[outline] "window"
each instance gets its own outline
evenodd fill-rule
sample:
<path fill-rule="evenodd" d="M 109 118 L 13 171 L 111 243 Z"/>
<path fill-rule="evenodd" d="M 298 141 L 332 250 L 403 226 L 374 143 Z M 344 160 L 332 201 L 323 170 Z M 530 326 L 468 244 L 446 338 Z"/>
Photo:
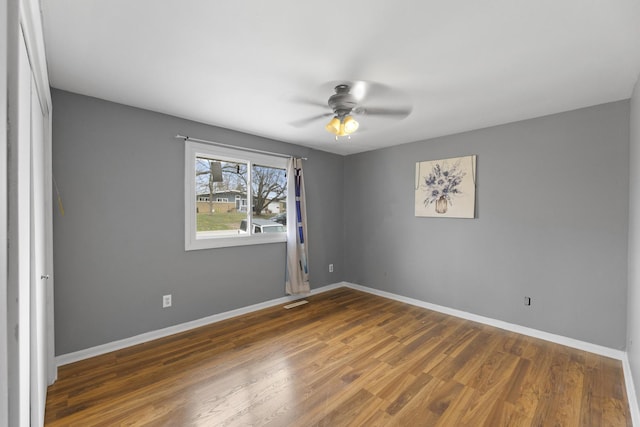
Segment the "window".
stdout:
<path fill-rule="evenodd" d="M 188 250 L 286 241 L 286 227 L 272 219 L 279 213 L 286 211 L 287 195 L 286 158 L 248 152 L 241 150 L 187 141 L 185 147 L 185 249 Z"/>

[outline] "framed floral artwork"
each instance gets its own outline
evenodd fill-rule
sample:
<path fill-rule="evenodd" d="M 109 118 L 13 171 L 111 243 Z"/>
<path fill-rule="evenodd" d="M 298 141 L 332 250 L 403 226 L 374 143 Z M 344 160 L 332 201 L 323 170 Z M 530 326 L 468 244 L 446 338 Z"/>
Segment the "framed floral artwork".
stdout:
<path fill-rule="evenodd" d="M 476 164 L 476 155 L 463 157 L 417 162 L 415 178 L 415 216 L 429 217 L 475 218 Z"/>

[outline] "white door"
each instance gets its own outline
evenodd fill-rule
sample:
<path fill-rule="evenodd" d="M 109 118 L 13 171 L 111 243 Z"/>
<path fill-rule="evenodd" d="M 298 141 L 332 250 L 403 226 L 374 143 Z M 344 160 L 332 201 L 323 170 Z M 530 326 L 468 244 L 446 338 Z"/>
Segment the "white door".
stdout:
<path fill-rule="evenodd" d="M 47 270 L 45 243 L 45 191 L 44 123 L 43 111 L 35 82 L 32 78 L 31 91 L 31 157 L 32 161 L 31 178 L 31 308 L 31 426 L 42 426 L 44 422 L 44 410 L 46 402 L 47 382 L 47 340 L 45 319 L 46 309 L 46 288 L 49 277 Z"/>
<path fill-rule="evenodd" d="M 46 285 L 41 277 L 51 274 L 52 265 L 51 144 L 50 102 L 48 80 L 41 37 L 39 33 L 38 2 L 34 0 L 20 2 L 20 24 L 18 33 L 17 70 L 15 77 L 15 91 L 9 90 L 17 99 L 14 111 L 13 96 L 7 98 L 10 107 L 6 115 L 13 120 L 8 124 L 7 189 L 7 211 L 6 256 L 11 261 L 7 267 L 7 319 L 11 321 L 7 352 L 7 388 L 0 387 L 0 397 L 8 392 L 8 405 L 0 405 L 0 425 L 4 425 L 4 411 L 8 414 L 8 424 L 12 427 L 42 426 L 48 376 L 55 380 L 55 369 L 51 369 L 53 363 L 51 287 Z M 1 49 L 6 38 L 0 35 Z M 0 351 L 0 366 L 4 364 Z M 0 68 L 5 68 L 0 59 Z M 5 379 L 0 372 L 0 381 Z M 7 1 L 0 0 L 5 6 Z"/>
<path fill-rule="evenodd" d="M 31 88 L 32 74 L 25 41 L 21 31 L 20 38 L 18 60 L 18 113 L 16 158 L 17 176 L 17 216 L 16 220 L 17 241 L 13 242 L 17 247 L 18 271 L 17 269 L 18 291 L 18 389 L 17 393 L 18 405 L 18 422 L 20 427 L 28 427 L 30 423 L 31 351 L 31 267 L 30 263 L 31 255 L 31 166 Z"/>

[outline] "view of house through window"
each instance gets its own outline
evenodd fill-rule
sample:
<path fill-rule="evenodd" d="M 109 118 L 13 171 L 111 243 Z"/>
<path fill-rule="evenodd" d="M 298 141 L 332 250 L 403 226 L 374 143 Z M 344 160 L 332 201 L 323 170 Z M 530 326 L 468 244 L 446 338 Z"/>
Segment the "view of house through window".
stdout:
<path fill-rule="evenodd" d="M 237 162 L 205 157 L 195 156 L 195 187 L 196 233 L 198 238 L 233 236 L 286 231 L 286 208 L 287 182 L 285 169 L 269 166 L 264 166 L 247 162 Z M 249 198 L 251 198 L 251 212 L 249 212 Z"/>
<path fill-rule="evenodd" d="M 286 242 L 287 182 L 287 158 L 263 152 L 259 153 L 228 146 L 224 147 L 192 141 L 185 141 L 185 250 L 193 250 L 281 242 Z"/>

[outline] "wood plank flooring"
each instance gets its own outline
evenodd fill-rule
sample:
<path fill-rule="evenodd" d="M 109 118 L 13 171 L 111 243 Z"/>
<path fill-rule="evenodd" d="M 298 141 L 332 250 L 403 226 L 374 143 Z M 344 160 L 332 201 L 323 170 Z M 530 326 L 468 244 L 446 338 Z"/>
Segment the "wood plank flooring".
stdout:
<path fill-rule="evenodd" d="M 290 310 L 274 307 L 176 335 L 61 367 L 58 381 L 49 388 L 45 424 L 53 426 L 452 426 L 631 426 L 621 362 L 615 360 L 345 288 L 308 297 L 310 303 Z"/>

